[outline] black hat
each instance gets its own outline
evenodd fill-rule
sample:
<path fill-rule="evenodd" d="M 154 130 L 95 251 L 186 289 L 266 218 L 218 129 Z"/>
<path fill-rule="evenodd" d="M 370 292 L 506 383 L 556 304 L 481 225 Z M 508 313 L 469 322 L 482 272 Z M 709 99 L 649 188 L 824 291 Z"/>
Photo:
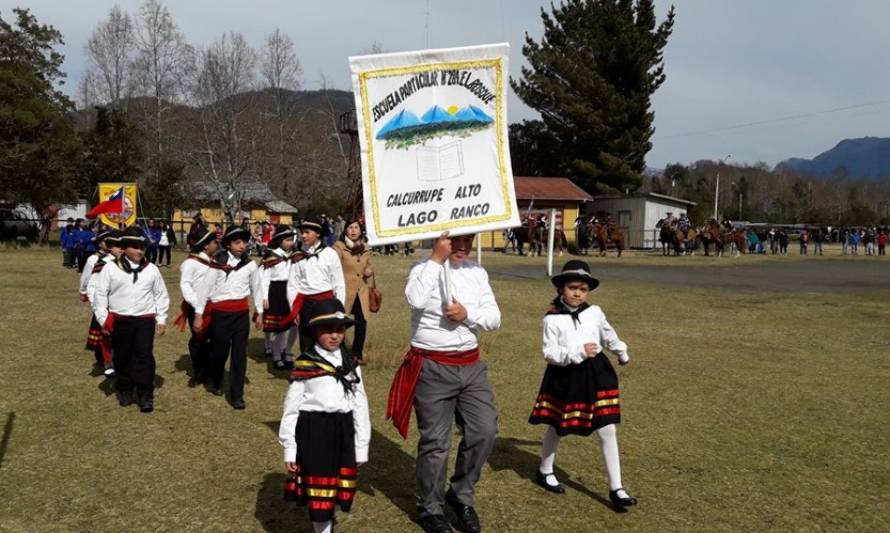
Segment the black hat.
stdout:
<path fill-rule="evenodd" d="M 97 233 L 93 240 L 98 244 L 107 239 L 111 234 L 113 230 L 109 229 L 107 229 Z"/>
<path fill-rule="evenodd" d="M 201 227 L 196 230 L 196 237 L 197 237 L 192 245 L 193 248 L 199 250 L 217 238 L 216 233 L 208 230 L 207 228 Z"/>
<path fill-rule="evenodd" d="M 246 241 L 250 239 L 250 232 L 246 229 L 240 226 L 230 226 L 225 232 L 221 240 L 223 246 L 227 246 L 232 241 L 237 239 L 241 239 Z"/>
<path fill-rule="evenodd" d="M 316 219 L 305 219 L 300 223 L 299 228 L 301 230 L 305 229 L 309 229 L 317 232 L 320 236 L 324 236 L 324 227 L 320 220 Z"/>
<path fill-rule="evenodd" d="M 145 238 L 143 232 L 139 227 L 132 226 L 125 229 L 120 238 L 120 245 L 123 247 L 134 246 L 141 247 L 145 246 Z"/>
<path fill-rule="evenodd" d="M 599 284 L 599 280 L 595 278 L 591 275 L 589 266 L 586 262 L 579 260 L 569 260 L 563 267 L 562 271 L 551 278 L 552 283 L 557 287 L 561 287 L 565 283 L 570 280 L 579 280 L 587 282 L 591 291 L 597 288 Z"/>
<path fill-rule="evenodd" d="M 119 247 L 122 246 L 121 239 L 123 234 L 118 230 L 112 229 L 107 231 L 108 235 L 104 239 L 107 247 L 115 246 Z"/>
<path fill-rule="evenodd" d="M 312 302 L 311 311 L 311 315 L 305 327 L 313 328 L 322 326 L 333 325 L 342 325 L 346 327 L 351 327 L 354 323 L 354 319 L 345 313 L 344 305 L 338 299 L 334 299 Z"/>
<path fill-rule="evenodd" d="M 294 237 L 294 231 L 292 227 L 288 225 L 284 224 L 280 224 L 275 227 L 275 232 L 271 237 L 269 243 L 269 248 L 276 248 L 280 246 L 280 242 L 285 239 Z"/>

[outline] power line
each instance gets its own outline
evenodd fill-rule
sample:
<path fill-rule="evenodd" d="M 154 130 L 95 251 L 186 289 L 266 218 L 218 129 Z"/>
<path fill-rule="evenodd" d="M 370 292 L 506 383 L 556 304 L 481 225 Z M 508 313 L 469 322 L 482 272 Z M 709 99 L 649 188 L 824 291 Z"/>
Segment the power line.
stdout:
<path fill-rule="evenodd" d="M 773 118 L 707 130 L 702 130 L 670 135 L 663 137 L 657 137 L 653 140 L 655 141 L 697 136 L 734 130 L 757 126 L 807 118 L 846 111 L 882 105 L 890 103 L 890 99 L 863 103 L 842 107 L 801 114 Z"/>

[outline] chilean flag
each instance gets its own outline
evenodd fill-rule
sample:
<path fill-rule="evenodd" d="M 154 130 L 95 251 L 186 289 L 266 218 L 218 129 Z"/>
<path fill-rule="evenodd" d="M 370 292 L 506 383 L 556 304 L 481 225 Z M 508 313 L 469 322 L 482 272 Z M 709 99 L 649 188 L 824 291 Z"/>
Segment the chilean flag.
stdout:
<path fill-rule="evenodd" d="M 124 212 L 124 187 L 122 186 L 106 200 L 101 202 L 94 207 L 86 214 L 86 218 L 95 218 L 101 214 L 108 214 L 112 213 L 117 214 Z"/>

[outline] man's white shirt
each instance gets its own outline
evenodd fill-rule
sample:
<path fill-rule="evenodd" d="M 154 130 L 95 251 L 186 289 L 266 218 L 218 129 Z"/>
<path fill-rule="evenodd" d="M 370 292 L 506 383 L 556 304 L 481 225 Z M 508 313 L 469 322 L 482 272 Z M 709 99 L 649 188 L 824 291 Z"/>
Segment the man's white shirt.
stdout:
<path fill-rule="evenodd" d="M 149 262 L 142 271 L 138 273 L 136 281 L 132 272 L 126 272 L 115 263 L 106 265 L 98 274 L 92 307 L 99 324 L 104 324 L 110 312 L 124 316 L 142 316 L 154 314 L 157 324 L 165 324 L 169 307 L 169 296 L 162 276 L 158 268 Z M 139 268 L 137 264 L 124 257 L 122 261 L 128 261 L 132 269 Z"/>

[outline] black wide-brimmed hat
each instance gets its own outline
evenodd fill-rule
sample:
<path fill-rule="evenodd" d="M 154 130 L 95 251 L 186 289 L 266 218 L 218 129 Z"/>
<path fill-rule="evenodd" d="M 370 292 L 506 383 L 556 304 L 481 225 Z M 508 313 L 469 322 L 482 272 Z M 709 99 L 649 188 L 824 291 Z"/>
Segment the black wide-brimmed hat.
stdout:
<path fill-rule="evenodd" d="M 142 229 L 137 226 L 131 226 L 124 230 L 120 238 L 120 243 L 121 247 L 145 247 L 145 237 Z"/>
<path fill-rule="evenodd" d="M 334 299 L 312 302 L 311 315 L 306 326 L 310 328 L 333 325 L 342 325 L 348 328 L 355 324 L 352 317 L 345 313 L 344 305 L 338 299 Z"/>
<path fill-rule="evenodd" d="M 107 239 L 111 234 L 113 230 L 109 228 L 101 231 L 96 234 L 93 240 L 98 244 Z"/>
<path fill-rule="evenodd" d="M 227 228 L 221 240 L 223 246 L 227 246 L 231 242 L 237 239 L 241 239 L 247 241 L 249 240 L 251 236 L 250 232 L 246 229 L 240 226 L 231 226 Z"/>
<path fill-rule="evenodd" d="M 586 262 L 579 260 L 569 260 L 563 267 L 562 271 L 558 274 L 552 276 L 551 280 L 555 287 L 560 287 L 570 280 L 579 280 L 587 282 L 591 291 L 597 288 L 599 284 L 599 280 L 595 278 L 591 275 L 589 266 Z"/>
<path fill-rule="evenodd" d="M 198 249 L 202 249 L 208 244 L 213 241 L 217 238 L 216 232 L 211 231 L 203 227 L 201 227 L 196 230 L 196 238 L 192 245 L 193 248 Z"/>
<path fill-rule="evenodd" d="M 269 241 L 269 248 L 276 248 L 280 246 L 281 241 L 285 239 L 294 237 L 294 232 L 293 228 L 289 225 L 283 224 L 275 226 L 275 230 Z"/>
<path fill-rule="evenodd" d="M 314 218 L 306 219 L 301 222 L 299 226 L 299 230 L 309 229 L 317 232 L 319 235 L 324 236 L 324 225 L 322 224 L 320 219 Z"/>
<path fill-rule="evenodd" d="M 111 246 L 122 247 L 121 239 L 123 234 L 118 230 L 112 229 L 107 231 L 108 234 L 104 237 L 104 241 L 107 247 L 113 247 Z"/>

